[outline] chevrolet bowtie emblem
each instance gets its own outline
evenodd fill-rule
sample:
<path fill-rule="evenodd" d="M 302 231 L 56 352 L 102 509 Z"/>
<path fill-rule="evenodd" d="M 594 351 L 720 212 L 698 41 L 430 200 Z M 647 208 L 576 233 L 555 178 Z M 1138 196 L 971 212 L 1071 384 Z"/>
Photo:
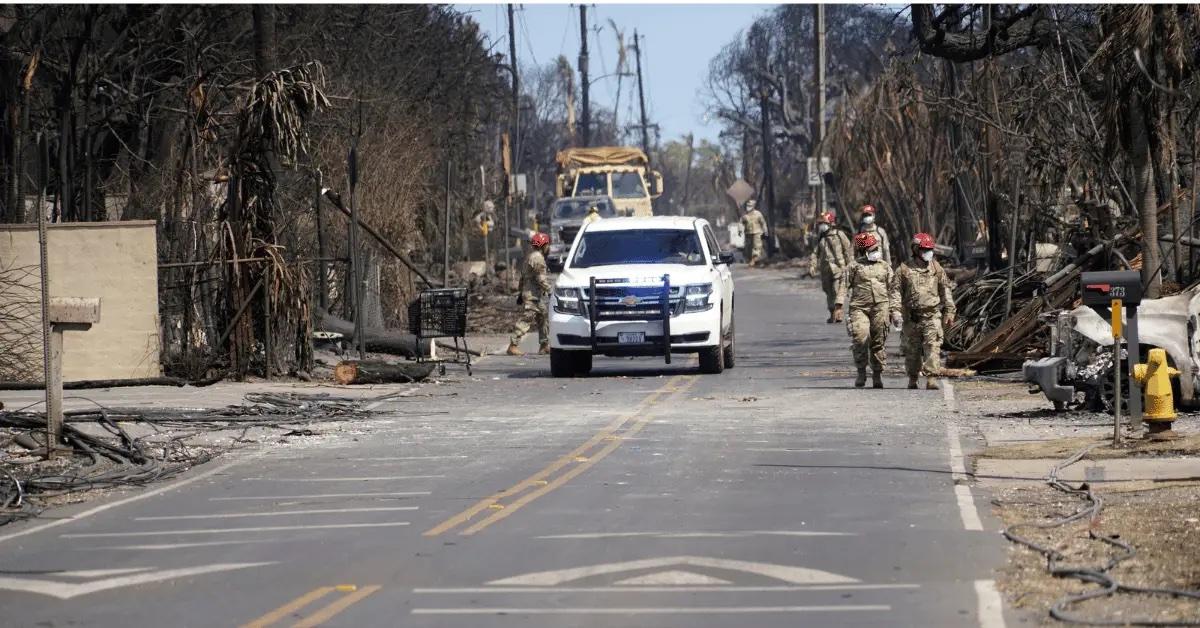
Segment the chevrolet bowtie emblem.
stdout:
<path fill-rule="evenodd" d="M 634 307 L 638 305 L 639 301 L 638 297 L 631 295 L 621 298 L 620 303 L 627 307 Z"/>

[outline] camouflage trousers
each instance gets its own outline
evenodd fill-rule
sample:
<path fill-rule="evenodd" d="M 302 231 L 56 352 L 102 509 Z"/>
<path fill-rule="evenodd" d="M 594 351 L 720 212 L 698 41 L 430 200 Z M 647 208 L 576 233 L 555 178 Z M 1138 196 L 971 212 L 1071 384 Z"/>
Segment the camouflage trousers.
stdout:
<path fill-rule="evenodd" d="M 840 275 L 837 275 L 823 268 L 820 272 L 821 285 L 827 299 L 827 309 L 832 311 L 835 307 L 835 303 L 838 290 L 838 282 L 841 280 Z"/>
<path fill-rule="evenodd" d="M 511 344 L 518 345 L 530 331 L 532 326 L 536 323 L 540 346 L 546 346 L 549 342 L 549 335 L 548 314 L 540 299 L 532 298 L 526 298 L 524 302 L 521 314 L 515 325 L 510 340 Z"/>
<path fill-rule="evenodd" d="M 847 318 L 847 329 L 852 342 L 851 348 L 856 368 L 866 368 L 869 364 L 874 371 L 882 371 L 886 362 L 886 352 L 885 345 L 889 329 L 889 309 L 885 303 L 873 308 L 850 307 Z"/>
<path fill-rule="evenodd" d="M 761 259 L 763 252 L 763 238 L 762 234 L 745 234 L 747 244 L 745 250 L 749 257 L 747 263 L 754 263 Z"/>
<path fill-rule="evenodd" d="M 940 370 L 940 353 L 943 342 L 943 332 L 942 323 L 939 313 L 931 312 L 907 316 L 903 325 L 901 339 L 907 375 L 911 378 L 916 378 L 923 369 L 926 376 L 936 377 Z"/>

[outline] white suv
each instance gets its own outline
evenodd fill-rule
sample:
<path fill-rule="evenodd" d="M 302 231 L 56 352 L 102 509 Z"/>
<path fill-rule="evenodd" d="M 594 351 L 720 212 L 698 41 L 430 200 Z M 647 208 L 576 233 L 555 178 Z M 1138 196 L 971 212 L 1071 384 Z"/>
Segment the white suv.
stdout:
<path fill-rule="evenodd" d="M 673 353 L 699 353 L 701 372 L 718 373 L 734 365 L 734 287 L 730 267 L 732 254 L 722 252 L 709 224 L 703 219 L 680 217 L 608 218 L 585 225 L 569 251 L 550 303 L 551 372 L 557 378 L 589 373 L 594 354 L 613 356 L 663 356 L 669 365 Z"/>

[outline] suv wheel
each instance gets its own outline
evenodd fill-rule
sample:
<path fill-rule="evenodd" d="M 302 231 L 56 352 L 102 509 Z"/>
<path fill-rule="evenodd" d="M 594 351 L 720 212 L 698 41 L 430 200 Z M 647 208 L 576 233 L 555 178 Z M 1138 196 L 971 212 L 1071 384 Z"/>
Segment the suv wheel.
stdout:
<path fill-rule="evenodd" d="M 719 342 L 716 345 L 702 349 L 699 354 L 699 365 L 701 373 L 708 374 L 718 374 L 722 373 L 725 367 L 725 351 L 723 342 Z"/>
<path fill-rule="evenodd" d="M 573 377 L 576 372 L 576 359 L 574 355 L 575 352 L 552 348 L 550 352 L 550 365 L 552 377 L 561 378 Z"/>
<path fill-rule="evenodd" d="M 584 351 L 575 351 L 573 357 L 573 364 L 575 375 L 586 375 L 591 372 L 593 364 L 593 356 L 590 352 Z"/>
<path fill-rule="evenodd" d="M 735 325 L 731 319 L 731 325 L 729 330 L 727 339 L 725 341 L 723 360 L 725 368 L 731 368 L 735 366 Z"/>

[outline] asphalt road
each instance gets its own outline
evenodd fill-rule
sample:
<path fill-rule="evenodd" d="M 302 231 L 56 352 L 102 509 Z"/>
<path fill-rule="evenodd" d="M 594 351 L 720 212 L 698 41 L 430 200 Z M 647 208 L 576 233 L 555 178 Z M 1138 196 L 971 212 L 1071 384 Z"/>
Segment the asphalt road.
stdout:
<path fill-rule="evenodd" d="M 737 366 L 720 376 L 700 376 L 686 357 L 669 368 L 654 359 L 601 359 L 588 379 L 551 380 L 546 358 L 488 357 L 459 384 L 428 386 L 379 408 L 386 413 L 362 432 L 309 448 L 278 450 L 211 463 L 178 481 L 129 497 L 49 513 L 47 518 L 0 529 L 0 615 L 5 626 L 628 626 L 1003 626 L 990 574 L 1005 556 L 985 499 L 961 482 L 959 438 L 949 419 L 951 400 L 938 392 L 904 390 L 898 372 L 885 390 L 853 390 L 845 330 L 826 323 L 820 291 L 774 272 L 738 271 Z"/>

